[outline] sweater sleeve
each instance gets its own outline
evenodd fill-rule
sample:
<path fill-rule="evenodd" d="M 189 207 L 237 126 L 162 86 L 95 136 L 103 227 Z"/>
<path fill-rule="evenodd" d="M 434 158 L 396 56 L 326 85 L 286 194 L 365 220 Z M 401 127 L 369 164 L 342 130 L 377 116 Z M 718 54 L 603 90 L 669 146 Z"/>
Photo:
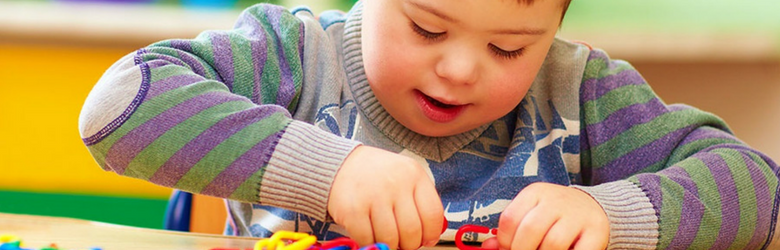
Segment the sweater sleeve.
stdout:
<path fill-rule="evenodd" d="M 578 186 L 593 196 L 605 209 L 611 224 L 609 249 L 759 249 L 768 247 L 775 229 L 778 206 L 778 166 L 765 155 L 751 148 L 733 136 L 723 121 L 714 115 L 683 105 L 666 105 L 658 98 L 640 75 L 628 64 L 622 61 L 609 59 L 604 52 L 595 50 L 589 57 L 581 87 L 582 137 L 581 142 L 582 172 L 585 186 Z"/>
<path fill-rule="evenodd" d="M 86 100 L 79 121 L 79 128 L 84 142 L 95 159 L 104 170 L 191 192 L 266 205 L 272 205 L 298 212 L 323 220 L 327 217 L 326 207 L 329 190 L 338 167 L 358 143 L 320 130 L 309 124 L 291 119 L 291 113 L 296 109 L 303 82 L 304 23 L 281 6 L 257 5 L 243 11 L 232 31 L 207 31 L 190 40 L 180 39 L 158 42 L 120 59 L 103 75 Z"/>

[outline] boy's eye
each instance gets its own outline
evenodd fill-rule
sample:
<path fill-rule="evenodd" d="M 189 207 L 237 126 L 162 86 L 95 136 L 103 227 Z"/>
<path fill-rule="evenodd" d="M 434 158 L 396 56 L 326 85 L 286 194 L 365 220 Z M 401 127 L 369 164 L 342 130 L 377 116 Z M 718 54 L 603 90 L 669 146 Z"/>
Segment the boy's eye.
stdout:
<path fill-rule="evenodd" d="M 412 21 L 413 22 L 410 22 L 412 30 L 424 38 L 428 40 L 435 40 L 443 36 L 446 32 L 435 33 L 424 29 Z"/>
<path fill-rule="evenodd" d="M 491 51 L 496 55 L 504 59 L 513 59 L 523 55 L 523 53 L 525 48 L 524 47 L 516 50 L 508 51 L 502 49 L 492 44 L 488 45 Z"/>

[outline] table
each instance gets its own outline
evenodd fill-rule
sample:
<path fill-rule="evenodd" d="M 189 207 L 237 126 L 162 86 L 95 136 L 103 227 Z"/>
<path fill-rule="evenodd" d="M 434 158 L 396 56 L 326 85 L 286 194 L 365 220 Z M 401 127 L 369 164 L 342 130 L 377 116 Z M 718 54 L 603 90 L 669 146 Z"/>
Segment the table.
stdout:
<path fill-rule="evenodd" d="M 227 248 L 252 249 L 258 238 L 234 237 L 218 235 L 180 232 L 132 227 L 77 219 L 13 214 L 0 213 L 0 234 L 12 234 L 21 238 L 24 247 L 37 249 L 45 247 L 52 243 L 57 244 L 58 248 L 72 250 L 99 247 L 105 250 L 124 250 L 153 249 L 168 250 L 185 249 L 189 250 L 198 249 Z"/>
<path fill-rule="evenodd" d="M 252 249 L 259 238 L 223 236 L 223 235 L 181 232 L 133 227 L 69 218 L 40 216 L 0 213 L 0 234 L 11 234 L 21 238 L 24 248 L 40 249 L 54 243 L 61 249 L 74 250 L 88 249 L 94 247 L 98 247 L 104 250 L 136 250 L 141 249 L 158 250 L 193 250 L 219 248 Z M 438 246 L 430 248 L 420 248 L 424 250 L 458 250 L 453 246 Z"/>

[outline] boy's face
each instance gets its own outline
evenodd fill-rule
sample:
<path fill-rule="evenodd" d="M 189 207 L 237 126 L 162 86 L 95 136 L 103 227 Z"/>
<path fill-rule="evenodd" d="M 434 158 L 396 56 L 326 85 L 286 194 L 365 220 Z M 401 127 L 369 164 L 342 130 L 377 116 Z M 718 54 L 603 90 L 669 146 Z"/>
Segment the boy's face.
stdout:
<path fill-rule="evenodd" d="M 495 120 L 505 115 L 519 104 L 533 81 L 554 39 L 562 13 L 561 0 L 537 0 L 531 5 L 522 4 L 515 0 L 364 0 L 362 39 L 364 67 L 371 87 L 378 100 L 389 113 L 402 124 L 415 132 L 429 136 L 448 136 L 468 131 Z"/>

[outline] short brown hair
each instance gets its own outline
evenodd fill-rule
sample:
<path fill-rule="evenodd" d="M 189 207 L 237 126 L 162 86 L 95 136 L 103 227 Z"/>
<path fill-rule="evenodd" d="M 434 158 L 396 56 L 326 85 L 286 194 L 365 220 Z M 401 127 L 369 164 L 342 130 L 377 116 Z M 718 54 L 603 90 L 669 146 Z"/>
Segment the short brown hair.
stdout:
<path fill-rule="evenodd" d="M 562 23 L 564 17 L 572 0 L 564 0 L 563 4 L 562 2 L 562 6 L 561 23 Z M 518 2 L 519 3 L 529 5 L 533 4 L 536 1 L 534 0 L 517 0 Z"/>

